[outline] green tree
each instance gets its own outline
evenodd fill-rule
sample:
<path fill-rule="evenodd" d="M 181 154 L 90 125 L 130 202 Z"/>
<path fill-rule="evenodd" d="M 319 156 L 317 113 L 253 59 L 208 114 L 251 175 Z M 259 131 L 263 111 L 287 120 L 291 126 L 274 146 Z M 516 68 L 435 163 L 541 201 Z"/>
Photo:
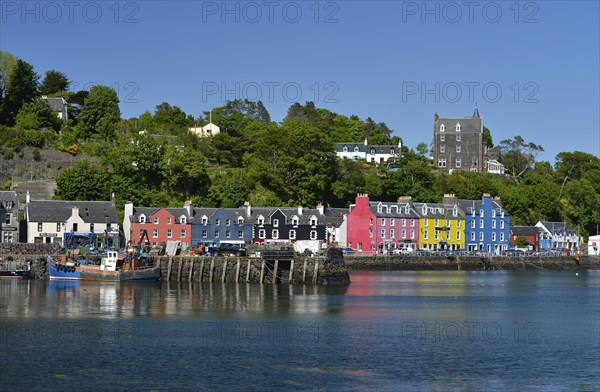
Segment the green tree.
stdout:
<path fill-rule="evenodd" d="M 190 148 L 184 148 L 182 152 L 172 147 L 167 149 L 163 162 L 163 175 L 167 188 L 177 193 L 184 195 L 186 199 L 192 195 L 196 195 L 203 191 L 207 190 L 210 184 L 210 180 L 206 172 L 206 159 L 203 154 Z"/>
<path fill-rule="evenodd" d="M 508 139 L 502 140 L 497 147 L 500 154 L 500 159 L 509 174 L 518 182 L 521 176 L 527 171 L 533 169 L 537 154 L 544 151 L 543 147 L 534 143 L 525 143 L 525 140 L 520 136 L 515 136 L 512 140 Z"/>
<path fill-rule="evenodd" d="M 241 206 L 244 201 L 248 200 L 249 192 L 248 188 L 246 185 L 246 178 L 244 172 L 240 170 L 236 170 L 232 172 L 230 171 L 223 175 L 219 175 L 213 180 L 209 190 L 207 198 L 208 203 L 207 206 L 229 208 L 235 208 Z"/>
<path fill-rule="evenodd" d="M 424 158 L 427 158 L 430 151 L 429 147 L 426 143 L 422 142 L 418 144 L 416 148 L 416 153 L 420 156 Z"/>
<path fill-rule="evenodd" d="M 81 111 L 79 115 L 77 129 L 81 137 L 87 139 L 96 136 L 105 140 L 110 140 L 114 139 L 116 126 L 120 118 L 119 102 L 117 94 L 111 87 L 97 85 L 92 87 Z"/>
<path fill-rule="evenodd" d="M 102 166 L 86 161 L 81 161 L 72 167 L 63 169 L 58 175 L 56 179 L 57 187 L 55 193 L 55 199 L 62 200 L 109 200 L 111 191 L 110 176 Z"/>
<path fill-rule="evenodd" d="M 20 110 L 16 118 L 16 126 L 20 129 L 39 130 L 45 128 L 52 129 L 55 131 L 59 131 L 61 127 L 62 123 L 57 115 L 45 100 L 39 99 L 33 102 L 23 105 Z"/>
<path fill-rule="evenodd" d="M 64 73 L 54 70 L 47 71 L 43 80 L 40 86 L 40 90 L 41 94 L 46 96 L 60 92 L 66 92 L 70 83 L 67 77 Z"/>
<path fill-rule="evenodd" d="M 13 66 L 6 89 L 4 103 L 4 119 L 7 125 L 14 125 L 16 116 L 23 105 L 34 101 L 38 96 L 38 86 L 39 76 L 34 70 L 32 65 L 24 61 L 19 59 Z"/>
<path fill-rule="evenodd" d="M 529 245 L 530 244 L 529 241 L 526 236 L 522 236 L 522 235 L 516 237 L 515 242 L 518 247 L 525 247 Z"/>

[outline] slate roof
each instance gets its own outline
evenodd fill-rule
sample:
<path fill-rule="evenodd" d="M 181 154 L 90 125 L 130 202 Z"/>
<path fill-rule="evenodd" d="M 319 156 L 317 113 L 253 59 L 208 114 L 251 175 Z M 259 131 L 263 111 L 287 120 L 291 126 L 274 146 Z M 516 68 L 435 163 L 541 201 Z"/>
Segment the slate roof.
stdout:
<path fill-rule="evenodd" d="M 139 219 L 142 214 L 148 219 L 162 208 L 148 207 L 134 207 L 134 211 L 133 215 L 129 217 L 131 222 L 139 222 Z M 189 222 L 189 217 L 185 208 L 165 208 L 165 210 L 169 212 L 177 219 L 182 215 L 186 216 L 186 217 Z"/>
<path fill-rule="evenodd" d="M 15 208 L 18 204 L 18 196 L 16 192 L 14 191 L 0 191 L 0 204 L 4 205 L 5 200 L 6 201 L 12 201 Z"/>
<path fill-rule="evenodd" d="M 359 150 L 358 152 L 370 154 L 372 148 L 375 149 L 375 154 L 390 154 L 392 149 L 394 149 L 394 154 L 400 154 L 400 147 L 396 145 L 369 145 L 365 146 L 364 143 L 335 143 L 336 152 L 344 152 L 343 149 L 346 145 L 348 149 L 347 153 L 355 152 L 354 150 L 355 146 L 358 146 Z"/>
<path fill-rule="evenodd" d="M 394 218 L 398 217 L 403 218 L 419 218 L 419 214 L 414 210 L 413 206 L 409 203 L 388 203 L 377 201 L 369 201 L 369 208 L 373 214 L 379 217 L 387 217 Z M 407 204 L 409 205 L 409 212 L 408 214 L 404 211 Z M 378 207 L 380 203 L 382 206 L 381 212 L 378 212 Z M 398 207 L 398 209 L 390 207 Z M 389 207 L 386 210 L 385 206 Z"/>
<path fill-rule="evenodd" d="M 574 233 L 575 231 L 568 223 L 564 222 L 540 222 L 552 233 L 558 233 L 567 232 Z"/>
<path fill-rule="evenodd" d="M 476 108 L 473 116 L 467 116 L 463 118 L 437 118 L 434 122 L 434 133 L 440 133 L 440 127 L 443 123 L 445 126 L 445 132 L 455 132 L 456 124 L 459 123 L 461 127 L 461 133 L 479 133 L 483 132 L 483 122 L 481 118 L 477 109 Z"/>
<path fill-rule="evenodd" d="M 55 97 L 52 97 L 48 98 L 43 98 L 55 112 L 62 112 L 66 103 L 66 101 L 62 98 Z"/>
<path fill-rule="evenodd" d="M 479 215 L 480 210 L 482 206 L 482 200 L 474 200 L 458 199 L 459 208 L 463 210 L 465 215 L 472 215 L 473 209 L 475 209 L 475 215 Z M 491 201 L 493 207 L 497 213 L 501 213 L 503 210 L 502 206 L 496 200 L 492 199 Z M 508 215 L 505 210 L 505 215 Z"/>
<path fill-rule="evenodd" d="M 538 230 L 539 229 L 535 226 L 511 226 L 510 229 L 513 235 L 516 236 L 535 236 Z"/>
<path fill-rule="evenodd" d="M 28 217 L 30 222 L 65 222 L 72 214 L 72 207 L 79 207 L 79 215 L 85 223 L 104 223 L 117 224 L 118 220 L 115 205 L 108 201 L 66 201 L 44 200 L 32 200 L 27 206 Z"/>
<path fill-rule="evenodd" d="M 465 214 L 463 210 L 458 206 L 457 212 L 457 216 L 453 216 L 453 210 L 455 205 L 447 205 L 435 203 L 427 203 L 417 202 L 413 203 L 413 207 L 417 213 L 420 217 L 429 218 L 440 218 L 453 219 L 464 218 Z M 422 214 L 423 205 L 427 206 L 428 210 L 426 215 Z"/>

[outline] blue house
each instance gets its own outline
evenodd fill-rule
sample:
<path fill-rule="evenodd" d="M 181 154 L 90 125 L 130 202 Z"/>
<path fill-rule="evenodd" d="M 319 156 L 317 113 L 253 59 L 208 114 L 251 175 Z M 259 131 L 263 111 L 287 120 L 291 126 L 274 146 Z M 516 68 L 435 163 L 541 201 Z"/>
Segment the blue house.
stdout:
<path fill-rule="evenodd" d="M 193 208 L 193 217 L 189 219 L 192 226 L 192 247 L 199 244 L 212 245 L 218 245 L 222 243 L 245 244 L 251 242 L 252 236 L 252 223 L 245 215 L 243 208 L 238 209 L 224 208 Z"/>
<path fill-rule="evenodd" d="M 496 254 L 508 250 L 510 246 L 510 215 L 502 208 L 499 198 L 493 198 L 488 194 L 483 194 L 481 201 L 460 199 L 457 201 L 460 208 L 464 211 L 465 217 L 465 246 L 467 251 L 483 251 Z M 444 196 L 445 203 L 447 198 L 453 198 L 453 194 Z"/>

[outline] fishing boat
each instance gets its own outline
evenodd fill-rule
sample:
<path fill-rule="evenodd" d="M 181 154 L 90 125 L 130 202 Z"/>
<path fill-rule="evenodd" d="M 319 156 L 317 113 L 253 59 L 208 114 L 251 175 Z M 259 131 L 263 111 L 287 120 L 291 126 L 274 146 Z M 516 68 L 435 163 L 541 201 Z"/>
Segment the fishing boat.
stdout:
<path fill-rule="evenodd" d="M 29 264 L 25 265 L 18 263 L 10 259 L 6 261 L 0 259 L 0 278 L 25 278 L 29 277 L 31 272 Z"/>
<path fill-rule="evenodd" d="M 118 252 L 114 251 L 108 251 L 101 259 L 100 265 L 80 260 L 76 261 L 64 256 L 57 260 L 49 256 L 47 260 L 49 279 L 55 279 L 80 280 L 106 281 L 158 280 L 160 277 L 160 268 L 148 265 L 145 259 L 119 256 Z"/>

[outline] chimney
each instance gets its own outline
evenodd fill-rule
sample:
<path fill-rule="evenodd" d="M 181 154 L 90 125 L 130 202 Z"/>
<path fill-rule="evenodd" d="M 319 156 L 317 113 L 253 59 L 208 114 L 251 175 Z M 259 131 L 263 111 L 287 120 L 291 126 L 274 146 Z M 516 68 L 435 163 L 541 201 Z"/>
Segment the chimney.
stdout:
<path fill-rule="evenodd" d="M 186 200 L 184 203 L 184 207 L 187 213 L 190 218 L 192 217 L 192 201 L 190 200 Z"/>
<path fill-rule="evenodd" d="M 133 216 L 134 212 L 134 207 L 133 202 L 127 202 L 124 206 L 123 231 L 125 238 L 125 242 L 126 244 L 130 242 L 131 240 L 131 216 Z"/>
<path fill-rule="evenodd" d="M 369 198 L 368 194 L 358 194 L 355 201 L 356 207 L 360 207 L 367 208 L 369 207 Z"/>
<path fill-rule="evenodd" d="M 401 204 L 408 203 L 412 202 L 412 197 L 410 196 L 400 196 L 398 199 L 398 204 Z"/>
<path fill-rule="evenodd" d="M 434 121 L 437 121 L 439 118 L 439 116 L 436 111 L 434 114 Z"/>
<path fill-rule="evenodd" d="M 247 201 L 245 201 L 243 205 L 244 209 L 245 207 L 247 217 L 250 217 L 251 215 L 251 206 L 249 202 Z"/>
<path fill-rule="evenodd" d="M 30 194 L 29 190 L 27 190 L 26 195 L 26 204 L 29 204 L 31 200 L 30 199 Z"/>
<path fill-rule="evenodd" d="M 367 137 L 365 137 L 364 145 L 367 146 L 368 144 Z"/>
<path fill-rule="evenodd" d="M 111 201 L 112 205 L 115 205 L 116 201 L 116 197 L 114 192 L 111 192 Z"/>
<path fill-rule="evenodd" d="M 456 205 L 457 203 L 457 199 L 455 195 L 453 194 L 444 194 L 443 200 L 443 204 L 448 205 Z"/>
<path fill-rule="evenodd" d="M 317 206 L 317 210 L 319 211 L 320 215 L 324 215 L 324 207 L 322 203 L 319 203 Z"/>
<path fill-rule="evenodd" d="M 298 214 L 301 215 L 302 215 L 303 212 L 303 208 L 300 204 L 298 207 Z"/>

